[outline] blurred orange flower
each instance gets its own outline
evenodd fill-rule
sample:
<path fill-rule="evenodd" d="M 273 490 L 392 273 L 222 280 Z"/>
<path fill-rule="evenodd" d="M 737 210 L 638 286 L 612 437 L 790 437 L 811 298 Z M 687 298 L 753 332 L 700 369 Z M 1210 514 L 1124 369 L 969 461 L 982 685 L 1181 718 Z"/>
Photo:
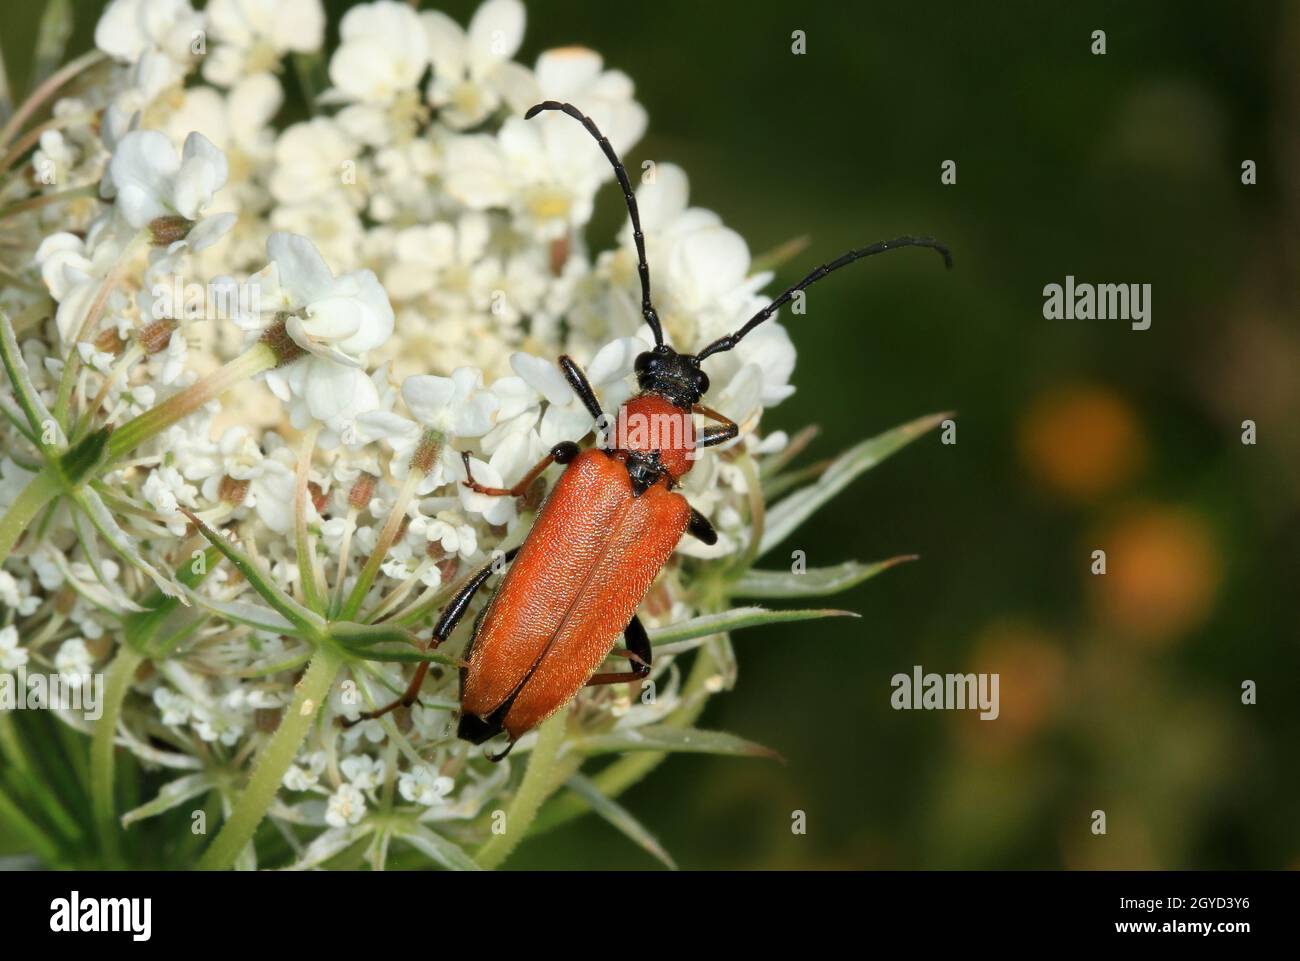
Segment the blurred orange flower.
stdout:
<path fill-rule="evenodd" d="M 1141 466 L 1145 456 L 1145 440 L 1131 406 L 1112 389 L 1094 385 L 1073 385 L 1047 391 L 1035 399 L 1022 419 L 1019 429 L 1019 443 L 1022 459 L 1037 481 L 1054 492 L 1074 500 L 1088 501 L 1108 492 L 1130 479 Z"/>
<path fill-rule="evenodd" d="M 1220 558 L 1207 523 L 1201 515 L 1182 507 L 1156 506 L 1130 511 L 1099 534 L 1095 545 L 1107 552 L 1107 574 L 1091 576 L 1096 610 L 1109 627 L 1153 644 L 1165 644 L 1200 624 L 1211 611 L 1221 576 Z"/>

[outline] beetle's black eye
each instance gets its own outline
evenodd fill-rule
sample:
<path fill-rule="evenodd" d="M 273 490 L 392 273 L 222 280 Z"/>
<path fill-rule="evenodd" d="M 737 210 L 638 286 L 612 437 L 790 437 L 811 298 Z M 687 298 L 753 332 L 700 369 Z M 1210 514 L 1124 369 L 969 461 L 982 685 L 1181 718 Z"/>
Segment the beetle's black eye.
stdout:
<path fill-rule="evenodd" d="M 636 375 L 643 375 L 648 371 L 655 360 L 654 354 L 650 352 L 643 352 L 638 355 L 635 361 L 634 367 Z"/>
<path fill-rule="evenodd" d="M 695 379 L 696 387 L 701 396 L 708 393 L 710 386 L 710 381 L 708 375 L 701 370 L 697 370 Z"/>

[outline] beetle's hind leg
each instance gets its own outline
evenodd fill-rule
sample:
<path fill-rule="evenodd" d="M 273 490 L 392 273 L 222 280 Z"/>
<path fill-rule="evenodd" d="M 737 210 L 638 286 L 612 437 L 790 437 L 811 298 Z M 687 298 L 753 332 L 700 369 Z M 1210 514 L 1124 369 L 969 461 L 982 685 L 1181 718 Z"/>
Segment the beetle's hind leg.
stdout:
<path fill-rule="evenodd" d="M 641 680 L 649 675 L 652 663 L 652 651 L 647 632 L 638 617 L 634 615 L 623 633 L 627 646 L 627 656 L 632 665 L 632 670 L 623 672 L 601 673 L 594 674 L 587 682 L 587 686 L 597 686 Z"/>
<path fill-rule="evenodd" d="M 494 571 L 497 565 L 495 561 L 475 573 L 453 597 L 444 608 L 429 640 L 423 647 L 424 651 L 434 650 L 450 636 L 464 615 L 475 594 L 483 586 Z M 381 717 L 400 707 L 409 707 L 416 702 L 431 662 L 421 661 L 407 688 L 399 698 L 381 708 L 361 713 L 355 720 L 340 719 L 341 726 L 347 728 L 363 721 Z M 504 553 L 505 562 L 512 561 L 519 551 L 517 547 Z"/>
<path fill-rule="evenodd" d="M 540 461 L 517 483 L 509 488 L 490 487 L 479 484 L 473 479 L 470 464 L 470 456 L 468 452 L 461 452 L 467 479 L 462 484 L 478 493 L 494 496 L 506 496 L 517 497 L 522 496 L 536 479 L 553 463 L 568 464 L 579 454 L 579 447 L 575 442 L 565 441 L 555 445 L 547 456 Z"/>

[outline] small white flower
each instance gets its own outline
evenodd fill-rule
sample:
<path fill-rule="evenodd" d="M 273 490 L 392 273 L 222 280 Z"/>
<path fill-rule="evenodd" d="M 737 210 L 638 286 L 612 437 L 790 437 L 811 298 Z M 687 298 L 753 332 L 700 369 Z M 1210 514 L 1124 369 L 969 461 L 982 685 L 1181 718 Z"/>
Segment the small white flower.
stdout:
<path fill-rule="evenodd" d="M 353 755 L 342 760 L 340 764 L 341 771 L 351 784 L 362 791 L 373 790 L 383 784 L 385 775 L 385 763 L 368 755 Z"/>
<path fill-rule="evenodd" d="M 203 15 L 194 11 L 188 0 L 114 0 L 105 10 L 96 26 L 95 41 L 97 47 L 119 61 L 132 64 L 131 80 L 141 99 L 147 102 L 163 90 L 180 82 L 194 61 L 194 42 L 203 35 Z"/>
<path fill-rule="evenodd" d="M 340 24 L 340 45 L 331 58 L 329 72 L 334 87 L 350 101 L 370 103 L 388 103 L 399 92 L 414 88 L 428 65 L 428 42 L 419 17 L 409 4 L 390 0 L 354 6 L 344 16 Z"/>
<path fill-rule="evenodd" d="M 166 687 L 159 687 L 154 691 L 152 699 L 154 703 L 161 711 L 161 720 L 164 725 L 170 727 L 177 727 L 188 723 L 193 713 L 194 705 L 191 699 Z"/>
<path fill-rule="evenodd" d="M 341 784 L 328 801 L 325 817 L 326 822 L 330 827 L 339 828 L 358 823 L 366 813 L 366 803 L 364 793 L 351 783 Z"/>
<path fill-rule="evenodd" d="M 63 642 L 54 658 L 54 665 L 64 683 L 72 687 L 78 687 L 89 681 L 93 668 L 93 660 L 84 639 L 76 638 Z"/>
<path fill-rule="evenodd" d="M 223 86 L 232 86 L 244 77 L 275 69 L 287 52 L 311 53 L 319 50 L 323 42 L 325 21 L 321 0 L 209 0 L 205 10 L 208 19 L 210 36 L 215 43 L 203 63 L 203 74 L 210 82 Z"/>
<path fill-rule="evenodd" d="M 16 578 L 7 571 L 0 570 L 0 604 L 15 611 L 21 616 L 26 616 L 31 614 L 39 608 L 41 601 L 39 595 L 33 594 L 30 581 L 24 578 Z"/>
<path fill-rule="evenodd" d="M 0 671 L 11 672 L 28 663 L 29 655 L 28 651 L 19 646 L 17 629 L 10 625 L 0 629 Z"/>
<path fill-rule="evenodd" d="M 274 149 L 274 163 L 269 182 L 271 193 L 280 204 L 301 204 L 340 192 L 346 164 L 353 162 L 360 147 L 333 119 L 318 117 L 311 120 L 291 125 L 280 134 Z"/>
<path fill-rule="evenodd" d="M 174 466 L 166 465 L 154 469 L 146 479 L 142 489 L 143 496 L 150 505 L 167 519 L 168 528 L 178 537 L 184 534 L 188 521 L 179 511 L 179 506 L 194 507 L 197 490 L 193 485 L 188 484 L 182 474 Z"/>
<path fill-rule="evenodd" d="M 282 780 L 283 787 L 291 791 L 307 791 L 315 786 L 326 767 L 327 759 L 324 751 L 312 751 L 301 758 L 301 763 L 295 763 L 288 768 Z"/>
<path fill-rule="evenodd" d="M 128 133 L 117 146 L 100 190 L 105 197 L 115 197 L 116 207 L 133 228 L 142 229 L 164 217 L 179 217 L 194 223 L 185 239 L 193 250 L 200 250 L 216 242 L 235 222 L 235 214 L 220 214 L 199 223 L 215 192 L 225 184 L 229 172 L 225 155 L 200 133 L 192 131 L 186 139 L 179 158 L 169 139 L 158 131 L 142 130 Z"/>
<path fill-rule="evenodd" d="M 267 374 L 268 385 L 281 399 L 292 402 L 291 415 L 295 427 L 303 428 L 314 418 L 336 432 L 351 424 L 359 413 L 374 409 L 380 400 L 375 385 L 360 367 L 364 354 L 386 341 L 393 331 L 394 317 L 387 295 L 372 271 L 362 270 L 335 277 L 313 244 L 302 236 L 275 232 L 267 242 L 271 265 L 256 279 L 260 289 L 259 303 L 263 310 L 287 316 L 286 331 L 310 355 Z"/>
<path fill-rule="evenodd" d="M 452 778 L 437 774 L 435 769 L 427 765 L 421 765 L 401 774 L 399 778 L 398 789 L 404 799 L 428 807 L 441 803 L 454 791 L 455 783 Z"/>
<path fill-rule="evenodd" d="M 475 11 L 467 32 L 447 15 L 437 11 L 427 11 L 420 16 L 426 34 L 434 72 L 427 91 L 428 102 L 439 110 L 439 120 L 457 129 L 477 126 L 505 100 L 519 113 L 535 102 L 537 89 L 526 69 L 510 61 L 522 42 L 526 18 L 524 6 L 517 0 L 488 0 Z"/>
<path fill-rule="evenodd" d="M 480 437 L 492 428 L 498 404 L 496 397 L 485 389 L 482 372 L 474 368 L 461 367 L 454 370 L 450 377 L 419 375 L 407 378 L 402 385 L 402 397 L 411 413 L 420 423 L 449 437 Z"/>

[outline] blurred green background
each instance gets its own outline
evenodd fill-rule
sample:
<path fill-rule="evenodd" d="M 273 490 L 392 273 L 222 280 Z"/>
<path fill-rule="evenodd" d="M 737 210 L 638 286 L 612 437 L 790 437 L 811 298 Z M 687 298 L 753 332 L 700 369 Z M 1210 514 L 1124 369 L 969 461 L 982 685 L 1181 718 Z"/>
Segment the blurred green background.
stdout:
<path fill-rule="evenodd" d="M 737 634 L 738 689 L 715 699 L 702 722 L 773 746 L 788 763 L 676 756 L 622 798 L 685 868 L 1275 868 L 1299 866 L 1300 610 L 1295 595 L 1300 527 L 1300 337 L 1295 318 L 1300 148 L 1300 15 L 1286 4 L 821 4 L 661 2 L 620 6 L 549 0 L 531 5 L 523 63 L 550 46 L 587 44 L 632 76 L 652 123 L 630 163 L 671 159 L 689 171 L 693 203 L 717 210 L 759 253 L 806 234 L 810 245 L 777 274 L 782 286 L 845 249 L 904 232 L 935 234 L 953 246 L 958 268 L 945 276 L 929 255 L 901 254 L 856 266 L 813 288 L 806 317 L 784 317 L 799 350 L 798 391 L 764 426 L 822 428 L 809 457 L 829 457 L 859 439 L 926 412 L 959 411 L 956 446 L 927 437 L 864 477 L 765 561 L 782 567 L 796 548 L 815 566 L 915 552 L 923 557 L 833 600 L 863 617 Z M 982 722 L 971 712 L 894 712 L 889 678 L 919 663 L 929 672 L 999 671 L 1002 717 Z M 512 867 L 647 868 L 656 862 L 590 816 L 525 844 Z M 1152 284 L 1153 326 L 1140 333 L 1119 320 L 1044 320 L 1042 287 L 1070 275 L 1084 282 Z M 4 56 L 21 79 L 40 4 L 5 9 Z M 622 205 L 607 189 L 592 230 L 598 247 L 623 223 Z M 74 50 L 87 48 L 99 2 L 81 2 Z M 426 2 L 467 23 L 472 1 Z M 1107 550 L 1108 574 L 1089 574 L 1092 550 Z M 1090 812 L 1106 810 L 1108 834 L 1094 837 Z M 1258 445 L 1240 443 L 1244 419 L 1258 423 Z M 1241 704 L 1241 684 L 1258 683 L 1258 705 Z M 943 161 L 957 161 L 957 184 L 940 184 Z M 1242 185 L 1241 163 L 1256 161 L 1258 184 Z M 793 30 L 806 32 L 807 54 L 791 54 Z M 1107 54 L 1090 53 L 1095 29 L 1106 31 Z M 806 811 L 807 835 L 791 833 L 794 810 Z M 328 2 L 334 33 L 344 2 Z"/>

